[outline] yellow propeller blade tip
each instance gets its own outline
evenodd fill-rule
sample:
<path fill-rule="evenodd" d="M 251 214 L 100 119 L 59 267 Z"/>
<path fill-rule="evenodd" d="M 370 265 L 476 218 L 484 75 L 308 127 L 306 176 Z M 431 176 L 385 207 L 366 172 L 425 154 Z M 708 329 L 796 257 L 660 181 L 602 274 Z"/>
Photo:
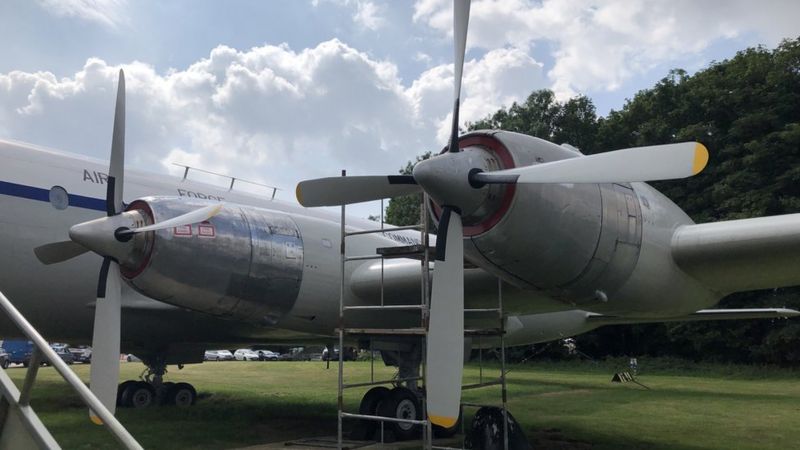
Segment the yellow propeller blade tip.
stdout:
<path fill-rule="evenodd" d="M 453 418 L 449 417 L 432 415 L 428 415 L 432 424 L 440 426 L 444 428 L 450 428 L 455 425 L 457 421 L 457 417 Z"/>
<path fill-rule="evenodd" d="M 91 422 L 95 424 L 96 425 L 103 425 L 103 421 L 97 416 L 93 414 L 89 416 L 91 417 L 90 418 Z"/>
<path fill-rule="evenodd" d="M 693 162 L 692 174 L 695 175 L 702 171 L 706 166 L 709 158 L 709 154 L 707 149 L 704 145 L 700 143 L 696 143 L 696 144 Z"/>

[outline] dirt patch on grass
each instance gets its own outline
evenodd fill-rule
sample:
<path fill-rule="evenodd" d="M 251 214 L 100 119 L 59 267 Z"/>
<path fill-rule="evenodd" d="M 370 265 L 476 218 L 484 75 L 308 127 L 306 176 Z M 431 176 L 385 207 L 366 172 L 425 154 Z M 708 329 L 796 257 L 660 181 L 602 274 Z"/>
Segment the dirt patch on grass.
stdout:
<path fill-rule="evenodd" d="M 555 391 L 532 395 L 532 397 L 556 397 L 568 395 L 581 394 L 588 394 L 592 392 L 590 389 L 569 389 L 567 390 Z"/>

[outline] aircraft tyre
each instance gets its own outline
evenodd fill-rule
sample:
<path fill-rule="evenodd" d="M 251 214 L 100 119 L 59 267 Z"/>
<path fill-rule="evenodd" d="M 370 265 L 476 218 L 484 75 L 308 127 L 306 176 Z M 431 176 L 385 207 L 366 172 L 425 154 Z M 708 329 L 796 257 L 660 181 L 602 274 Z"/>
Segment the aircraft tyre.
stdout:
<path fill-rule="evenodd" d="M 378 415 L 379 407 L 389 396 L 391 391 L 387 388 L 382 386 L 372 388 L 366 392 L 362 398 L 359 408 L 359 414 L 368 415 Z M 372 420 L 360 420 L 354 430 L 351 438 L 358 440 L 370 440 L 374 438 L 380 427 L 380 423 Z"/>
<path fill-rule="evenodd" d="M 180 382 L 173 384 L 167 392 L 167 403 L 181 407 L 186 407 L 194 405 L 196 401 L 197 395 L 195 388 L 189 383 Z"/>
<path fill-rule="evenodd" d="M 482 407 L 476 413 L 473 419 L 470 429 L 470 433 L 466 447 L 476 450 L 501 450 L 504 448 L 503 441 L 503 412 L 501 408 L 495 407 Z M 518 423 L 513 417 L 510 412 L 507 412 L 508 424 L 508 450 L 531 450 L 532 448 Z"/>
<path fill-rule="evenodd" d="M 151 406 L 155 400 L 155 389 L 150 384 L 140 381 L 130 385 L 122 392 L 121 403 L 125 406 L 139 409 Z"/>
<path fill-rule="evenodd" d="M 10 363 L 9 360 L 5 359 L 7 360 L 3 361 L 2 366 L 3 369 L 7 369 L 8 368 Z"/>
<path fill-rule="evenodd" d="M 123 393 L 132 385 L 138 382 L 134 380 L 128 380 L 119 384 L 118 386 L 116 402 L 117 406 L 122 407 L 131 407 L 123 403 Z"/>
<path fill-rule="evenodd" d="M 402 419 L 422 420 L 422 410 L 419 397 L 410 389 L 403 387 L 397 387 L 391 390 L 388 398 L 379 405 L 379 415 L 387 417 Z M 386 430 L 390 431 L 398 441 L 412 439 L 421 437 L 421 431 L 418 425 L 404 423 L 386 422 L 384 426 Z"/>

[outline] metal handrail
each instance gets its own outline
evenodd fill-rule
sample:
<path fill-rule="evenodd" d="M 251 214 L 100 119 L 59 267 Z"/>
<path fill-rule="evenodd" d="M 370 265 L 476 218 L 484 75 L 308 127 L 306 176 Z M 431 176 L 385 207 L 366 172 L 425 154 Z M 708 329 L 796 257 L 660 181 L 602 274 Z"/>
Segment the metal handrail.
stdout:
<path fill-rule="evenodd" d="M 0 305 L 7 315 L 36 347 L 35 356 L 38 351 L 77 393 L 86 405 L 101 419 L 103 424 L 124 448 L 131 449 L 144 449 L 81 380 L 55 352 L 46 341 L 15 307 L 4 294 L 0 291 Z M 36 374 L 38 370 L 38 364 L 29 364 L 28 373 L 20 395 L 20 405 L 25 399 L 27 404 Z"/>
<path fill-rule="evenodd" d="M 236 181 L 244 182 L 250 184 L 267 188 L 272 189 L 271 199 L 274 199 L 277 191 L 282 189 L 273 186 L 261 183 L 243 179 L 224 174 L 219 173 L 178 163 L 172 163 L 173 165 L 184 168 L 184 171 L 182 181 L 187 181 L 189 170 L 192 170 L 221 177 L 226 178 L 231 180 L 228 191 L 232 191 Z"/>

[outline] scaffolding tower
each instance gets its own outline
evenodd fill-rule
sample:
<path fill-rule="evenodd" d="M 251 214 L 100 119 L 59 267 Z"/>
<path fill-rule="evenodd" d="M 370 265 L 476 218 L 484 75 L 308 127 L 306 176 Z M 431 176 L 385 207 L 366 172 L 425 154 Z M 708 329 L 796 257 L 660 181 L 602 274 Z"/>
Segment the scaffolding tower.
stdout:
<path fill-rule="evenodd" d="M 393 231 L 419 230 L 421 244 L 377 248 L 373 255 L 348 255 L 346 242 L 348 237 L 384 233 L 384 201 L 381 199 L 380 228 L 347 232 L 346 222 L 346 205 L 341 205 L 340 230 L 340 271 L 341 276 L 338 326 L 337 331 L 339 344 L 337 407 L 337 449 L 344 449 L 343 423 L 344 419 L 381 422 L 381 444 L 384 440 L 384 422 L 404 423 L 420 427 L 423 449 L 456 449 L 451 447 L 434 446 L 432 425 L 427 416 L 425 397 L 420 400 L 421 420 L 350 413 L 344 410 L 344 389 L 421 381 L 425 385 L 425 367 L 430 301 L 430 256 L 433 250 L 429 245 L 428 212 L 428 195 L 423 193 L 420 211 L 420 224 L 416 225 L 389 228 Z M 372 351 L 372 341 L 375 336 L 417 336 L 421 338 L 421 376 L 403 378 L 397 377 L 387 380 L 374 380 L 374 355 Z M 508 450 L 508 424 L 505 356 L 505 324 L 502 295 L 502 280 L 498 278 L 497 308 L 464 309 L 464 314 L 483 313 L 496 313 L 499 324 L 496 328 L 465 329 L 465 336 L 478 337 L 479 341 L 485 336 L 499 338 L 500 350 L 500 376 L 484 382 L 483 369 L 483 348 L 479 343 L 479 382 L 462 386 L 462 391 L 497 385 L 501 386 L 501 404 L 503 420 L 503 435 L 504 449 Z M 420 284 L 421 295 L 419 303 L 385 305 L 384 272 L 385 259 L 408 258 L 420 260 L 421 279 Z M 347 262 L 379 259 L 381 267 L 379 304 L 374 305 L 345 305 Z M 345 313 L 354 310 L 390 311 L 407 310 L 416 310 L 420 313 L 418 327 L 402 328 L 346 328 Z M 344 348 L 346 336 L 361 336 L 369 339 L 371 356 L 370 382 L 354 383 L 344 383 Z M 462 402 L 460 407 L 483 407 L 489 405 Z M 346 171 L 342 170 L 341 175 L 346 177 Z M 463 440 L 460 449 L 465 448 Z M 462 419 L 462 433 L 464 428 Z"/>

